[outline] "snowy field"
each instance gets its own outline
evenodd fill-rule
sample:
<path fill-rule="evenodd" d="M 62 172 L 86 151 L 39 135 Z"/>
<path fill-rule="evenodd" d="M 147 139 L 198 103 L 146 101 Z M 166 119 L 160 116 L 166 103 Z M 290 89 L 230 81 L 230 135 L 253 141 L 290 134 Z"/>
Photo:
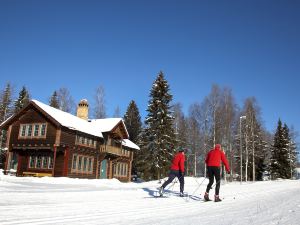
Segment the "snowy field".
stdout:
<path fill-rule="evenodd" d="M 0 173 L 0 225 L 25 224 L 97 224 L 140 225 L 145 224 L 152 225 L 156 224 L 181 225 L 199 224 L 228 225 L 241 225 L 245 224 L 258 225 L 300 225 L 300 180 L 289 180 L 269 181 L 250 183 L 222 183 L 220 196 L 224 200 L 218 203 L 201 201 L 207 183 L 207 179 L 189 177 L 185 178 L 185 189 L 192 197 L 178 197 L 179 183 L 170 184 L 165 198 L 156 198 L 157 188 L 160 184 L 156 181 L 141 183 L 121 183 L 117 180 L 91 180 L 64 178 L 38 178 L 6 176 Z M 193 194 L 195 190 L 204 179 L 204 182 L 197 191 Z M 211 199 L 214 191 L 211 191 Z"/>

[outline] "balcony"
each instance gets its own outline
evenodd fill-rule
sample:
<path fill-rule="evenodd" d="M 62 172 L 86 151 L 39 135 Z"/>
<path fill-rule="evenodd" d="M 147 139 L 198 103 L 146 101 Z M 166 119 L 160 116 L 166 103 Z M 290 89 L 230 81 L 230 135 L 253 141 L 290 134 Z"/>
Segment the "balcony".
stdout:
<path fill-rule="evenodd" d="M 130 152 L 127 150 L 119 148 L 121 147 L 112 146 L 106 145 L 108 146 L 101 146 L 100 151 L 100 152 L 105 153 L 111 154 L 117 156 L 121 156 L 130 157 Z"/>

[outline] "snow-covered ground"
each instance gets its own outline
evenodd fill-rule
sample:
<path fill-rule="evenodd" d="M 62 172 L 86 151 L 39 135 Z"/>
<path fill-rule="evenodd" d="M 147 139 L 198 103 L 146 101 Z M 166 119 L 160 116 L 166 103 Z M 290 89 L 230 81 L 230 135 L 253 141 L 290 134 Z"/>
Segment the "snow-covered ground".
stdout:
<path fill-rule="evenodd" d="M 189 177 L 185 178 L 185 191 L 193 196 L 182 198 L 178 196 L 179 184 L 169 185 L 165 198 L 156 198 L 157 193 L 158 181 L 139 183 L 122 183 L 117 180 L 94 180 L 63 178 L 37 178 L 8 176 L 0 174 L 0 225 L 23 224 L 105 224 L 110 225 L 115 224 L 124 225 L 160 224 L 177 225 L 189 224 L 238 225 L 248 224 L 255 225 L 296 225 L 300 225 L 300 180 L 286 180 L 242 183 L 229 183 L 221 185 L 221 197 L 223 201 L 218 203 L 201 201 L 207 183 L 207 179 Z M 204 179 L 204 182 L 196 192 L 194 191 Z M 211 197 L 213 197 L 213 191 L 211 191 Z"/>

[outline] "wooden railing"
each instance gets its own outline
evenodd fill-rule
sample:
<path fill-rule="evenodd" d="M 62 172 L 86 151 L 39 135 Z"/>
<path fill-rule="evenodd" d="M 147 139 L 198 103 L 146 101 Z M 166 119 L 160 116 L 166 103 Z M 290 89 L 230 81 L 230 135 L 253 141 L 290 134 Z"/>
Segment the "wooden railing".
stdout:
<path fill-rule="evenodd" d="M 100 152 L 108 153 L 120 156 L 125 156 L 129 157 L 128 153 L 126 154 L 127 153 L 123 151 L 125 150 L 121 151 L 123 150 L 119 147 L 111 146 L 105 146 L 101 147 L 101 148 Z"/>

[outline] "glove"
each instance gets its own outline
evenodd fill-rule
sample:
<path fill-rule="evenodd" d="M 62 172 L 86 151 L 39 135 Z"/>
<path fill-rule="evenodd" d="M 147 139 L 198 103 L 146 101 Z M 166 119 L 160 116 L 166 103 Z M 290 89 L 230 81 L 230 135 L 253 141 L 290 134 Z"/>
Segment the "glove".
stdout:
<path fill-rule="evenodd" d="M 226 170 L 227 173 L 230 174 L 230 170 Z"/>

